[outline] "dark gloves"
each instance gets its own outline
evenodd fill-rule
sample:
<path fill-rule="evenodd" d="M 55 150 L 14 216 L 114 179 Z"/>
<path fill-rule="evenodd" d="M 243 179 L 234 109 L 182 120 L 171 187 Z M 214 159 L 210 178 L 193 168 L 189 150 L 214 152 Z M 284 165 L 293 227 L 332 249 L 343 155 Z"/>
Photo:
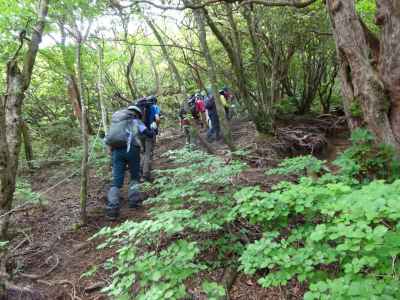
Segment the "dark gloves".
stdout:
<path fill-rule="evenodd" d="M 146 128 L 146 129 L 141 133 L 147 137 L 152 138 L 153 138 L 155 134 L 156 134 L 154 130 Z"/>

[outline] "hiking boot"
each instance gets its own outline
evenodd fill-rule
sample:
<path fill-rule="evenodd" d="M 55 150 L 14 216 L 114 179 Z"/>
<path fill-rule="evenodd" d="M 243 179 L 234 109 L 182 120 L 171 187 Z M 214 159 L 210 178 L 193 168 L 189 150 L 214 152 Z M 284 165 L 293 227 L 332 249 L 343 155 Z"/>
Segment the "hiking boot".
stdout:
<path fill-rule="evenodd" d="M 140 201 L 140 186 L 139 182 L 135 181 L 131 181 L 130 185 L 129 183 L 128 194 L 128 206 L 131 208 L 137 208 Z"/>
<path fill-rule="evenodd" d="M 143 181 L 151 183 L 155 180 L 149 175 L 150 176 L 143 176 Z"/>
<path fill-rule="evenodd" d="M 140 208 L 142 206 L 140 202 L 135 202 L 137 203 L 128 203 L 129 208 L 134 209 Z"/>
<path fill-rule="evenodd" d="M 119 208 L 114 208 L 106 207 L 105 211 L 105 215 L 107 219 L 111 221 L 116 221 L 114 220 L 118 219 L 119 215 Z"/>

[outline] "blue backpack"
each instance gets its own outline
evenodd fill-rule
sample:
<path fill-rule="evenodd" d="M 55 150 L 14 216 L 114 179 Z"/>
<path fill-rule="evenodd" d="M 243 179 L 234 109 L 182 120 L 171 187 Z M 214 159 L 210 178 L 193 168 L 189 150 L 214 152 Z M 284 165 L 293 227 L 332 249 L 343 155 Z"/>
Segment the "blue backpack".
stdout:
<path fill-rule="evenodd" d="M 155 120 L 151 120 L 152 116 L 152 112 L 151 114 L 153 104 L 155 103 L 153 97 L 145 97 L 138 100 L 135 105 L 139 107 L 141 109 L 143 118 L 143 121 L 146 126 L 146 127 L 150 128 L 150 124 Z"/>

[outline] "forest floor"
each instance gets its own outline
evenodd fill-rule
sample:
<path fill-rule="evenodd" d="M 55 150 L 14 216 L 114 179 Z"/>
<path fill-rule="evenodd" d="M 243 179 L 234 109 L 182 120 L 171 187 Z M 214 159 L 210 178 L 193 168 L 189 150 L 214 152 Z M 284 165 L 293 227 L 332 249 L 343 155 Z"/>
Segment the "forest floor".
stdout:
<path fill-rule="evenodd" d="M 9 248 L 11 252 L 9 256 L 7 268 L 13 273 L 12 282 L 38 292 L 38 299 L 83 299 L 91 300 L 110 299 L 99 290 L 110 281 L 110 272 L 100 267 L 109 258 L 114 256 L 116 250 L 108 249 L 96 250 L 97 241 L 88 241 L 88 239 L 104 226 L 115 226 L 128 219 L 141 220 L 148 218 L 148 205 L 135 210 L 128 209 L 125 200 L 121 211 L 121 218 L 114 222 L 106 221 L 103 212 L 110 178 L 91 170 L 88 203 L 88 225 L 78 229 L 75 224 L 79 223 L 79 176 L 72 177 L 47 194 L 48 203 L 43 209 L 39 206 L 20 211 L 13 216 L 12 222 L 17 225 L 13 233 L 14 237 Z M 278 152 L 271 147 L 275 139 L 256 135 L 254 126 L 250 122 L 236 121 L 233 124 L 233 135 L 237 149 L 245 149 L 249 151 L 242 159 L 251 167 L 240 175 L 241 185 L 259 185 L 267 190 L 282 179 L 278 176 L 265 176 L 265 170 L 275 167 L 281 158 Z M 302 299 L 305 287 L 294 281 L 284 288 L 276 288 L 264 289 L 258 285 L 256 279 L 239 273 L 230 290 L 230 299 L 242 300 L 261 299 Z M 65 178 L 71 171 L 70 167 L 54 165 L 39 168 L 27 177 L 34 191 L 40 191 Z M 161 157 L 161 154 L 184 146 L 184 137 L 178 128 L 166 131 L 159 138 L 155 152 L 154 169 L 164 169 L 170 167 L 168 159 Z M 328 138 L 327 147 L 321 157 L 330 160 L 348 146 L 346 133 Z M 214 151 L 225 159 L 229 159 L 228 152 L 225 146 L 218 142 L 213 144 Z M 206 275 L 218 281 L 223 275 L 223 268 Z M 190 282 L 187 287 L 195 299 L 202 299 L 200 296 L 196 297 L 196 282 Z M 84 273 L 99 265 L 93 276 L 83 276 Z M 9 300 L 14 298 L 10 295 Z"/>

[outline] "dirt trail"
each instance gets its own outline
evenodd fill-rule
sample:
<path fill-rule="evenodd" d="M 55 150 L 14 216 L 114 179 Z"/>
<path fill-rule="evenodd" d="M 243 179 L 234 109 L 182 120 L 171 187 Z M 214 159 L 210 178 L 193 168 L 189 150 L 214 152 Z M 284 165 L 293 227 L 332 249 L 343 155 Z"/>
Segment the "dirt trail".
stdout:
<path fill-rule="evenodd" d="M 9 270 L 16 270 L 13 282 L 20 286 L 28 287 L 39 292 L 43 299 L 83 299 L 92 300 L 109 299 L 105 295 L 99 292 L 102 286 L 108 282 L 110 273 L 100 267 L 106 260 L 114 255 L 113 249 L 96 250 L 96 243 L 87 241 L 90 237 L 103 227 L 117 225 L 128 219 L 141 220 L 148 218 L 146 205 L 137 210 L 128 209 L 126 201 L 122 202 L 121 216 L 119 220 L 112 222 L 105 220 L 103 212 L 109 179 L 98 176 L 95 172 L 91 170 L 88 206 L 88 226 L 78 229 L 74 226 L 79 222 L 79 177 L 73 177 L 50 193 L 48 197 L 49 203 L 45 210 L 35 209 L 19 213 L 13 218 L 13 223 L 18 225 L 16 229 L 16 235 L 11 244 L 12 253 L 8 263 Z M 258 184 L 268 189 L 281 178 L 267 178 L 264 174 L 266 169 L 276 166 L 278 158 L 270 146 L 270 141 L 257 137 L 254 133 L 256 128 L 249 122 L 235 122 L 233 126 L 234 139 L 238 148 L 250 151 L 244 158 L 251 168 L 240 176 L 241 185 L 253 185 Z M 239 274 L 231 290 L 231 299 L 294 299 L 301 288 L 294 283 L 288 290 L 263 289 L 257 284 L 255 279 Z M 168 159 L 161 157 L 161 154 L 173 149 L 181 148 L 184 144 L 184 138 L 180 130 L 172 130 L 158 138 L 155 154 L 154 169 L 168 168 L 169 164 Z M 60 167 L 54 166 L 46 169 L 39 169 L 31 179 L 34 190 L 41 190 L 48 185 L 48 178 L 55 173 L 54 180 L 65 177 Z M 220 155 L 229 160 L 226 147 L 219 142 L 212 145 Z M 92 277 L 82 277 L 82 274 L 96 267 L 97 271 Z M 69 173 L 70 169 L 64 172 Z"/>
<path fill-rule="evenodd" d="M 79 176 L 73 177 L 47 195 L 48 203 L 45 209 L 35 208 L 16 214 L 12 221 L 16 225 L 15 236 L 11 244 L 12 253 L 8 263 L 8 269 L 17 270 L 12 282 L 20 286 L 27 287 L 41 294 L 43 299 L 109 299 L 99 292 L 100 286 L 107 282 L 109 274 L 100 269 L 93 277 L 87 278 L 81 275 L 96 266 L 102 265 L 104 261 L 113 256 L 113 250 L 107 249 L 100 251 L 96 250 L 96 244 L 87 240 L 102 227 L 117 225 L 128 219 L 139 220 L 147 218 L 147 211 L 146 206 L 135 210 L 128 209 L 126 201 L 122 201 L 121 216 L 117 221 L 111 222 L 106 220 L 103 213 L 109 179 L 100 177 L 92 170 L 90 174 L 90 184 L 87 207 L 88 211 L 88 226 L 81 228 L 75 228 L 79 221 Z M 33 191 L 39 191 L 49 186 L 49 182 L 61 180 L 71 171 L 58 166 L 37 170 L 31 179 Z M 165 168 L 168 164 L 164 158 L 160 158 L 160 154 L 183 146 L 183 139 L 178 132 L 172 132 L 175 136 L 160 137 L 155 154 L 154 168 L 159 169 Z M 95 291 L 87 292 L 91 288 Z"/>

